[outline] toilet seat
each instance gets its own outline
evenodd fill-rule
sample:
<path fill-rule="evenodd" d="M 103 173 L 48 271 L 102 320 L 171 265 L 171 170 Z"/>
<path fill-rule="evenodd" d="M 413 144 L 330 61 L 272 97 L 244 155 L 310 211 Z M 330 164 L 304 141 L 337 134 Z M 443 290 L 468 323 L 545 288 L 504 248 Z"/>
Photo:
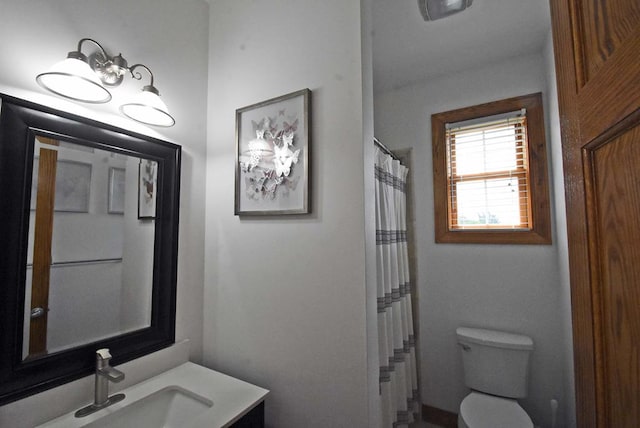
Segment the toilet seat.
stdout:
<path fill-rule="evenodd" d="M 473 391 L 463 400 L 460 406 L 459 422 L 461 427 L 476 428 L 533 428 L 533 423 L 527 414 L 515 400 L 485 394 Z"/>

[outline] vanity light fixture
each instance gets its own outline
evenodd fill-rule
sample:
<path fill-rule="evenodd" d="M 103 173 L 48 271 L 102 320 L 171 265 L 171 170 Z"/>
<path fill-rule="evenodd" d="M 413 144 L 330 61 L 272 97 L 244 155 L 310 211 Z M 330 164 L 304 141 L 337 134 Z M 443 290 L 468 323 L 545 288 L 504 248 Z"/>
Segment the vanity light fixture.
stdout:
<path fill-rule="evenodd" d="M 473 0 L 418 0 L 419 9 L 425 21 L 431 21 L 443 18 L 460 12 L 472 6 Z"/>
<path fill-rule="evenodd" d="M 150 69 L 143 64 L 136 64 L 130 67 L 121 54 L 110 56 L 98 42 L 89 38 L 83 38 L 78 43 L 77 50 L 69 52 L 66 59 L 56 64 L 48 71 L 37 76 L 36 81 L 44 88 L 60 96 L 77 101 L 92 103 L 105 103 L 111 101 L 112 95 L 106 87 L 116 87 L 121 84 L 127 71 L 135 80 L 142 80 L 142 74 L 133 71 L 137 68 L 143 68 L 150 74 L 150 84 L 143 87 L 141 92 L 120 107 L 120 111 L 129 118 L 142 123 L 156 126 L 169 127 L 175 125 L 175 120 L 169 113 L 166 104 L 160 99 L 158 90 L 154 85 L 154 76 Z M 84 42 L 90 42 L 96 45 L 99 50 L 88 57 L 80 51 Z"/>

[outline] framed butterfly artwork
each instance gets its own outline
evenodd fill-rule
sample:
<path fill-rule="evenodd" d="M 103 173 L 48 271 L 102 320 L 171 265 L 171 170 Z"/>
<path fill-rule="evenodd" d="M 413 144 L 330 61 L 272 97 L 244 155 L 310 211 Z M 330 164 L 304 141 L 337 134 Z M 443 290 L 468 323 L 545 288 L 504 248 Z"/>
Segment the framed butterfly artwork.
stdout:
<path fill-rule="evenodd" d="M 235 177 L 235 215 L 244 216 L 303 214 L 310 214 L 310 142 L 311 90 L 305 89 L 248 106 L 236 110 L 236 154 Z"/>

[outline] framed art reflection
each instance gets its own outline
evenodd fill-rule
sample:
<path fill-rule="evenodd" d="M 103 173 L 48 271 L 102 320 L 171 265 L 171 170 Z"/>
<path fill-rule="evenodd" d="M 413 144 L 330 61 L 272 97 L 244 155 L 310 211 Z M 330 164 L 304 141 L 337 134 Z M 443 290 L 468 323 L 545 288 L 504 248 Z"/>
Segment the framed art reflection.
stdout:
<path fill-rule="evenodd" d="M 108 213 L 113 214 L 124 214 L 125 189 L 125 176 L 126 170 L 122 168 L 109 167 L 109 172 L 108 206 Z"/>
<path fill-rule="evenodd" d="M 157 162 L 146 159 L 141 159 L 139 166 L 138 200 L 138 219 L 155 219 L 157 184 Z"/>

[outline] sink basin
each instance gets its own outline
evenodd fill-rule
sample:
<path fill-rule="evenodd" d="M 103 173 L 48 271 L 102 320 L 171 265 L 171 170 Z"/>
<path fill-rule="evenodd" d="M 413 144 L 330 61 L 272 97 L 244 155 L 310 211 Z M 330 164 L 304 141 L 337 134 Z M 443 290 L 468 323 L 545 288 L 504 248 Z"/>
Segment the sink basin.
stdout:
<path fill-rule="evenodd" d="M 186 362 L 172 369 L 113 393 L 125 393 L 124 399 L 85 417 L 77 418 L 74 410 L 41 424 L 37 428 L 214 428 L 229 427 L 262 401 L 268 393 L 267 390 L 190 362 Z"/>
<path fill-rule="evenodd" d="M 128 405 L 123 407 L 84 426 L 88 428 L 120 428 L 125 427 L 148 428 L 179 428 L 187 425 L 189 421 L 194 419 L 212 407 L 213 402 L 199 395 L 178 386 L 168 386 Z"/>

